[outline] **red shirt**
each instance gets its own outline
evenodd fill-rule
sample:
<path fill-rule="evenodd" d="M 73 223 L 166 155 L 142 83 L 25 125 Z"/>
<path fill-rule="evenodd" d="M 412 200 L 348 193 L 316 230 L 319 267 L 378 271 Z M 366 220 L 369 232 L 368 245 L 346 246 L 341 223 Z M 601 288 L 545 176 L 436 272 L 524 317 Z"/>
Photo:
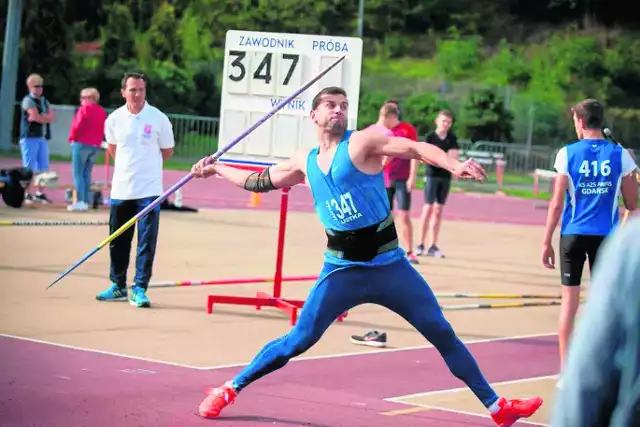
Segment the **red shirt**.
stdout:
<path fill-rule="evenodd" d="M 102 107 L 97 104 L 91 103 L 83 103 L 75 115 L 72 121 L 68 142 L 76 142 L 91 146 L 100 147 L 104 139 L 104 129 L 107 113 Z"/>
<path fill-rule="evenodd" d="M 388 186 L 391 180 L 408 180 L 410 175 L 411 160 L 409 159 L 392 158 L 390 162 L 384 167 L 385 182 Z M 400 122 L 396 127 L 392 129 L 393 136 L 411 139 L 417 142 L 417 131 L 411 124 L 404 122 Z"/>

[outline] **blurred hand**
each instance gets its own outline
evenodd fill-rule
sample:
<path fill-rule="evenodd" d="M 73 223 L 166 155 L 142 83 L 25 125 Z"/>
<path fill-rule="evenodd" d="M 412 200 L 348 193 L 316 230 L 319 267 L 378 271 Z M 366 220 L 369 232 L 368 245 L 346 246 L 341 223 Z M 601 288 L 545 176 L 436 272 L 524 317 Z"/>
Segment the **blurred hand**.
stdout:
<path fill-rule="evenodd" d="M 545 267 L 551 269 L 555 269 L 555 253 L 552 245 L 550 244 L 544 244 L 543 247 L 542 258 L 542 262 Z"/>
<path fill-rule="evenodd" d="M 411 176 L 407 181 L 407 191 L 410 192 L 414 189 L 415 185 L 415 181 Z"/>
<path fill-rule="evenodd" d="M 215 167 L 215 163 L 207 165 L 209 161 L 209 157 L 205 157 L 192 166 L 191 173 L 193 175 L 197 178 L 207 178 L 217 173 Z"/>
<path fill-rule="evenodd" d="M 480 164 L 474 159 L 471 158 L 459 164 L 453 174 L 454 176 L 465 179 L 473 179 L 479 181 L 483 181 L 488 178 L 488 174 Z"/>

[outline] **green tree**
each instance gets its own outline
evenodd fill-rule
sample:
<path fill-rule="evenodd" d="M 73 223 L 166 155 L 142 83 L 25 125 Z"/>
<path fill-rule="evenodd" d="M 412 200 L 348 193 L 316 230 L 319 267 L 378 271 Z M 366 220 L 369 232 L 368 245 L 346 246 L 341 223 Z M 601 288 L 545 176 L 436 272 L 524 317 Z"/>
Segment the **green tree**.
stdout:
<path fill-rule="evenodd" d="M 402 32 L 405 26 L 408 8 L 408 0 L 397 0 L 393 1 L 379 0 L 370 0 L 365 2 L 365 18 L 363 30 L 368 37 L 382 38 L 397 32 Z"/>
<path fill-rule="evenodd" d="M 72 29 L 65 20 L 65 2 L 57 0 L 28 1 L 23 10 L 22 39 L 20 66 L 23 75 L 34 73 L 41 74 L 45 81 L 45 97 L 49 98 L 53 103 L 76 102 L 77 98 L 74 67 L 72 59 L 74 46 Z M 25 93 L 24 80 L 18 82 L 18 95 Z"/>
<path fill-rule="evenodd" d="M 212 34 L 208 29 L 205 23 L 205 17 L 195 11 L 193 7 L 189 6 L 184 12 L 177 28 L 176 35 L 179 40 L 181 61 L 184 64 L 189 64 L 196 61 L 213 61 L 215 57 L 213 50 L 213 38 Z"/>
<path fill-rule="evenodd" d="M 626 35 L 618 37 L 614 40 L 611 47 L 604 53 L 604 64 L 606 68 L 606 73 L 610 77 L 612 85 L 609 92 L 609 103 L 624 108 L 632 108 L 640 105 L 640 38 Z"/>
<path fill-rule="evenodd" d="M 499 45 L 497 53 L 487 59 L 483 65 L 483 78 L 484 82 L 491 85 L 502 86 L 514 85 L 519 86 L 526 86 L 530 78 L 529 71 L 527 66 L 525 53 L 523 48 L 515 48 L 510 47 L 506 39 L 501 39 Z"/>
<path fill-rule="evenodd" d="M 463 114 L 460 120 L 459 126 L 464 131 L 460 132 L 469 139 L 474 142 L 481 140 L 500 142 L 513 142 L 512 132 L 513 130 L 513 115 L 504 106 L 504 100 L 496 95 L 492 90 L 486 89 L 480 90 L 472 91 L 467 97 L 463 106 Z"/>
<path fill-rule="evenodd" d="M 176 18 L 175 7 L 164 1 L 156 10 L 151 19 L 151 25 L 145 33 L 145 37 L 146 41 L 149 45 L 151 57 L 155 60 L 165 62 L 180 63 L 180 55 L 181 51 L 180 40 L 177 36 L 178 24 Z"/>
<path fill-rule="evenodd" d="M 481 53 L 482 41 L 481 37 L 477 36 L 462 37 L 456 28 L 451 28 L 447 39 L 437 41 L 437 48 L 436 59 L 441 77 L 447 80 L 454 80 L 463 79 L 478 71 L 483 58 Z"/>
<path fill-rule="evenodd" d="M 102 31 L 103 48 L 102 49 L 102 63 L 104 68 L 107 68 L 121 60 L 135 59 L 135 41 L 136 35 L 132 15 L 129 7 L 121 4 L 113 4 L 107 8 L 107 15 L 106 24 Z"/>
<path fill-rule="evenodd" d="M 406 114 L 404 119 L 416 127 L 418 135 L 423 135 L 431 131 L 434 127 L 434 121 L 437 115 L 440 110 L 450 108 L 449 103 L 432 93 L 421 93 L 410 96 L 403 100 L 403 109 Z"/>

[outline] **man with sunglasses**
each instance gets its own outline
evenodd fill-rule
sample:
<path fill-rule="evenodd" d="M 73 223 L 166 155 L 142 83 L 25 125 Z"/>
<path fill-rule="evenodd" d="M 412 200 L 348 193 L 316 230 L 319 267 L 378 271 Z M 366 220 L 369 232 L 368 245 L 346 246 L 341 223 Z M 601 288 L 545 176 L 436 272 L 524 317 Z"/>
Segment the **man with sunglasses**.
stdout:
<path fill-rule="evenodd" d="M 34 176 L 49 169 L 49 150 L 47 140 L 51 138 L 50 124 L 56 119 L 48 101 L 43 95 L 43 78 L 37 74 L 31 74 L 27 79 L 27 86 L 30 93 L 23 98 L 21 105 L 20 140 L 19 142 L 23 166 L 31 170 Z M 33 182 L 28 186 L 25 198 L 25 203 L 31 203 L 35 202 L 46 203 L 51 202 L 42 191 L 42 186 L 34 184 Z M 32 193 L 35 188 L 35 194 Z"/>

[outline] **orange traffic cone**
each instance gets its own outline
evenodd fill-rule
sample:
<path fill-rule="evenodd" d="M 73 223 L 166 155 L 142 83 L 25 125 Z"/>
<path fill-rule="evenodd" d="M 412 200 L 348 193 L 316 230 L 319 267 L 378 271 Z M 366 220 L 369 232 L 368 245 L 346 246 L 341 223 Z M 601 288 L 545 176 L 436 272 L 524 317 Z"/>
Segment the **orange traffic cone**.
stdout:
<path fill-rule="evenodd" d="M 259 193 L 253 193 L 252 191 L 248 207 L 259 207 L 261 202 L 261 194 Z"/>

